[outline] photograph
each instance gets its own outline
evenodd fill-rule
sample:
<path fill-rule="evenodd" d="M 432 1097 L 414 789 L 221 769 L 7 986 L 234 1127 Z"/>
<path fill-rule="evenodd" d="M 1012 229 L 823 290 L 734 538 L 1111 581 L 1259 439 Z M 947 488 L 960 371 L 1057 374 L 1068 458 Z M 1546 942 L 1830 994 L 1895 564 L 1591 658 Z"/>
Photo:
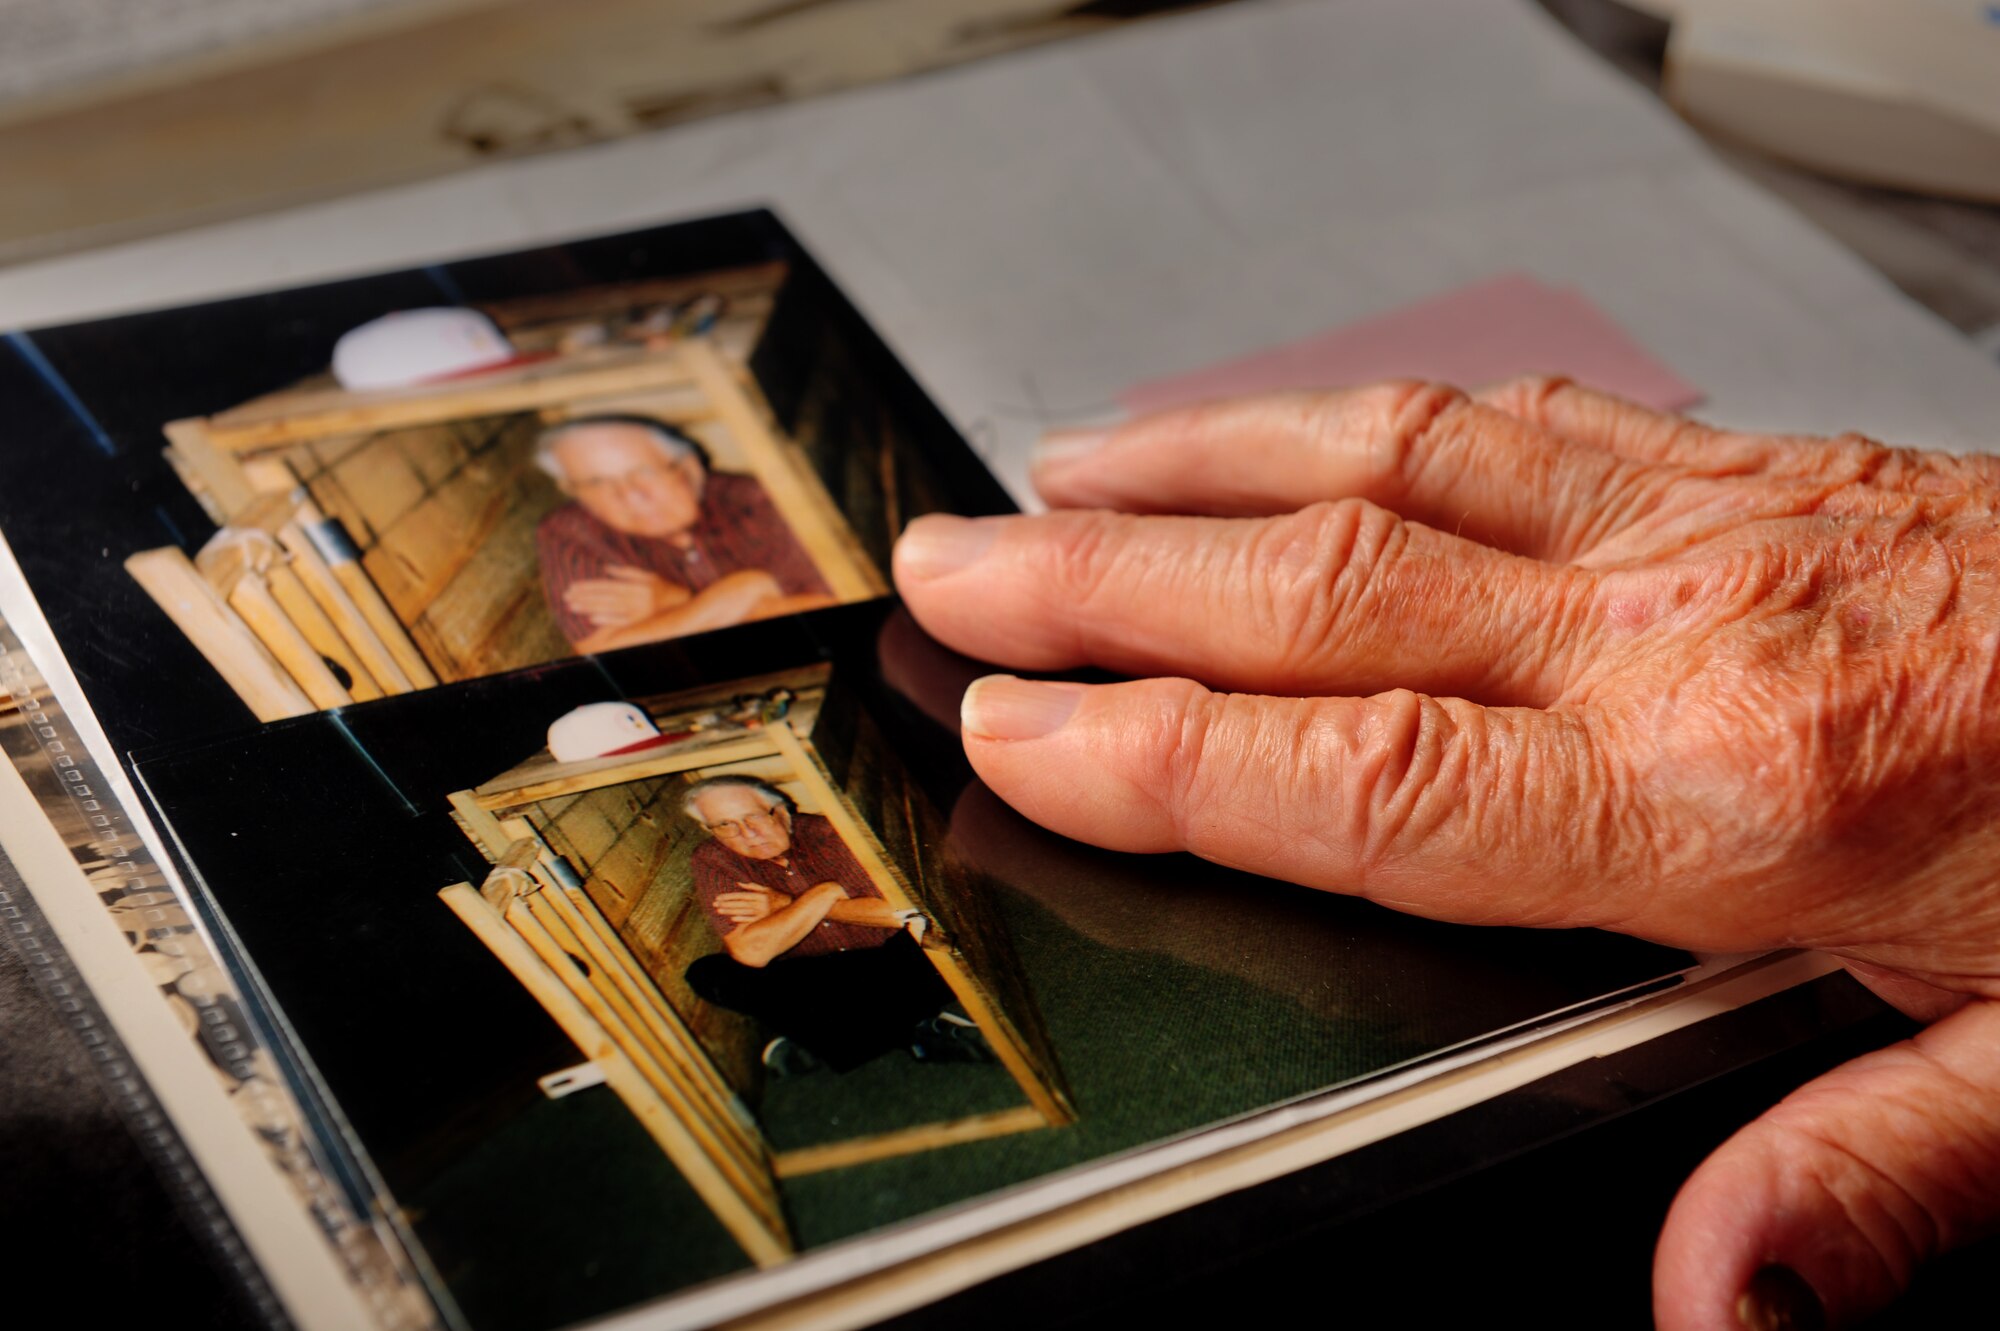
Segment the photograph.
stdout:
<path fill-rule="evenodd" d="M 638 702 L 586 703 L 552 722 L 547 748 L 478 788 L 450 796 L 460 825 L 496 865 L 480 887 L 457 883 L 440 894 L 581 1046 L 615 1048 L 616 1090 L 754 1258 L 770 1261 L 791 1251 L 774 1180 L 1072 1121 L 1031 996 L 1007 979 L 1020 975 L 1005 928 L 964 875 L 939 862 L 898 865 L 834 780 L 812 741 L 830 703 L 825 668 Z M 911 813 L 920 795 L 897 773 L 900 845 L 934 858 Z M 847 769 L 893 772 L 895 760 L 871 730 L 864 739 L 875 752 Z M 833 692 L 832 708 L 853 707 L 851 696 Z"/>
<path fill-rule="evenodd" d="M 869 1240 L 1040 1187 L 1089 1190 L 1090 1171 L 1414 1068 L 1548 1022 L 1675 987 L 1694 963 L 1687 954 L 1601 933 L 1476 929 L 1437 924 L 1178 855 L 1127 856 L 1067 841 L 1021 818 L 972 775 L 956 732 L 957 698 L 980 667 L 943 649 L 886 599 L 759 621 L 630 652 L 571 659 L 136 752 L 135 778 L 192 888 L 197 912 L 227 938 L 249 987 L 245 1006 L 283 1031 L 288 1067 L 357 1181 L 356 1208 L 397 1225 L 439 1305 L 471 1327 L 537 1331 L 696 1291 L 756 1304 L 755 1274 L 836 1250 L 861 1263 Z"/>
<path fill-rule="evenodd" d="M 333 345 L 331 370 L 210 415 L 166 422 L 167 458 L 217 528 L 194 554 L 170 544 L 127 558 L 130 573 L 261 716 L 331 706 L 884 594 L 888 587 L 798 445 L 778 428 L 744 363 L 769 317 L 785 269 L 767 265 L 681 279 L 620 284 L 519 301 L 398 311 L 346 330 Z"/>
<path fill-rule="evenodd" d="M 176 308 L 10 333 L 0 348 L 0 394 L 18 431 L 20 463 L 41 480 L 0 492 L 0 530 L 119 749 L 385 698 L 574 657 L 638 649 L 717 629 L 884 597 L 894 539 L 923 512 L 1012 512 L 1014 503 L 858 312 L 773 214 L 750 211 Z"/>

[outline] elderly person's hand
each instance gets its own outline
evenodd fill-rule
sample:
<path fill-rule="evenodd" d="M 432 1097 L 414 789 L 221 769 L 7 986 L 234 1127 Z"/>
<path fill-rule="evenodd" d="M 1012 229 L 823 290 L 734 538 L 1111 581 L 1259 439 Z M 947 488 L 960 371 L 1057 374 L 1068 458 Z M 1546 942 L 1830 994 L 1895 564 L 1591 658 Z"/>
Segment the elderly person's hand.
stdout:
<path fill-rule="evenodd" d="M 1803 1088 L 1723 1146 L 1681 1191 L 1655 1258 L 1655 1310 L 1667 1331 L 1756 1325 L 1757 1303 L 1799 1273 L 1840 1323 L 1887 1303 L 1927 1255 L 1993 1229 L 2000 1203 L 2000 460 L 1895 451 L 1856 437 L 1826 441 L 1725 433 L 1556 382 L 1534 380 L 1478 396 L 1413 384 L 1213 405 L 1047 441 L 1035 477 L 1055 514 L 973 520 L 927 516 L 896 551 L 896 579 L 919 622 L 958 651 L 1034 672 L 1093 665 L 1150 680 L 1094 687 L 987 677 L 964 700 L 965 745 L 983 780 L 1034 820 L 1090 843 L 1133 851 L 1180 851 L 1448 921 L 1607 928 L 1698 949 L 1824 948 L 1930 1027 Z"/>

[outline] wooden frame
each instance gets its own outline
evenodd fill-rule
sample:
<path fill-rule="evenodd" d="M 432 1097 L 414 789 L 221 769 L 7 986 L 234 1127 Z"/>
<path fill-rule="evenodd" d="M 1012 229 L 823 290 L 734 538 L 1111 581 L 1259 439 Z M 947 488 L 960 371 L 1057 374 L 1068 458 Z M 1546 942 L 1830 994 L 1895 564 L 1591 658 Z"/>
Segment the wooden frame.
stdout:
<path fill-rule="evenodd" d="M 761 726 L 720 732 L 621 757 L 560 764 L 543 752 L 474 790 L 457 791 L 450 800 L 461 827 L 496 866 L 481 889 L 458 883 L 443 897 L 567 1031 L 754 1261 L 769 1263 L 790 1250 L 778 1188 L 783 1179 L 1075 1120 L 1065 1089 L 1036 1041 L 1022 1037 L 1034 1014 L 1005 1011 L 988 977 L 979 976 L 956 945 L 924 950 L 1024 1097 L 1017 1107 L 790 1150 L 774 1150 L 724 1072 L 586 886 L 592 866 L 571 864 L 554 849 L 533 815 L 541 804 L 654 779 L 742 769 L 745 764 L 776 761 L 834 827 L 892 906 L 933 913 L 835 783 L 809 737 L 825 694 L 823 669 L 734 683 L 707 693 L 720 697 L 781 682 L 801 685 L 791 713 Z"/>
<path fill-rule="evenodd" d="M 532 580 L 534 509 L 524 501 L 542 482 L 499 479 L 466 463 L 439 481 L 407 450 L 440 442 L 425 430 L 463 430 L 481 421 L 522 438 L 505 445 L 519 473 L 528 429 L 605 411 L 651 415 L 725 447 L 719 463 L 754 476 L 837 602 L 885 596 L 888 586 L 799 448 L 782 435 L 736 351 L 754 340 L 755 331 L 741 320 L 642 344 L 575 347 L 490 374 L 403 389 L 357 392 L 309 382 L 212 415 L 167 423 L 168 459 L 222 529 L 191 561 L 217 595 L 195 593 L 184 553 L 170 548 L 139 552 L 126 567 L 260 718 L 270 720 L 572 655 Z M 382 440 L 390 497 L 346 499 Z"/>

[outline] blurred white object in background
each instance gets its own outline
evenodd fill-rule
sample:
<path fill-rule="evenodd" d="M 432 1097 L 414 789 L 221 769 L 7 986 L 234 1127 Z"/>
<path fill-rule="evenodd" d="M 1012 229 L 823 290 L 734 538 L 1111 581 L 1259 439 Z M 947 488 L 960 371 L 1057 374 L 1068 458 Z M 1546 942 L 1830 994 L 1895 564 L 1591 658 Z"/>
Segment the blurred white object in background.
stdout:
<path fill-rule="evenodd" d="M 437 307 L 400 311 L 377 318 L 348 331 L 335 343 L 331 371 L 342 387 L 351 390 L 395 388 L 499 366 L 515 358 L 511 344 L 489 318 L 475 310 L 453 307 Z"/>
<path fill-rule="evenodd" d="M 1706 130 L 1812 169 L 1853 180 L 1963 198 L 2000 201 L 2000 3 L 1987 0 L 1646 0 L 1640 7 L 1673 19 L 1666 69 L 1666 96 L 1685 117 Z"/>

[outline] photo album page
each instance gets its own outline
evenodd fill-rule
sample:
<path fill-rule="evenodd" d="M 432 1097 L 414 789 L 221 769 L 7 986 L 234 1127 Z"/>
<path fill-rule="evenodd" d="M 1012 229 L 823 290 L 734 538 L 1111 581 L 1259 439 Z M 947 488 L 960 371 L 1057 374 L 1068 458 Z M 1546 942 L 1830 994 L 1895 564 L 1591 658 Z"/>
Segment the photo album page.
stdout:
<path fill-rule="evenodd" d="M 1023 819 L 975 779 L 956 728 L 961 693 L 985 669 L 936 645 L 897 604 L 887 570 L 896 536 L 922 513 L 1009 513 L 1011 497 L 842 294 L 771 213 L 753 212 L 14 335 L 0 351 L 0 385 L 16 467 L 0 498 L 10 583 L 0 598 L 0 740 L 190 1062 L 248 1128 L 242 1138 L 382 1326 L 538 1331 L 645 1308 L 666 1326 L 745 1315 L 1194 1159 L 1222 1126 L 1243 1133 L 1683 983 L 1693 957 L 1606 933 L 1450 927 L 1182 857 L 1119 855 L 1064 840 Z M 254 1253 L 265 1228 L 234 1217 Z"/>

